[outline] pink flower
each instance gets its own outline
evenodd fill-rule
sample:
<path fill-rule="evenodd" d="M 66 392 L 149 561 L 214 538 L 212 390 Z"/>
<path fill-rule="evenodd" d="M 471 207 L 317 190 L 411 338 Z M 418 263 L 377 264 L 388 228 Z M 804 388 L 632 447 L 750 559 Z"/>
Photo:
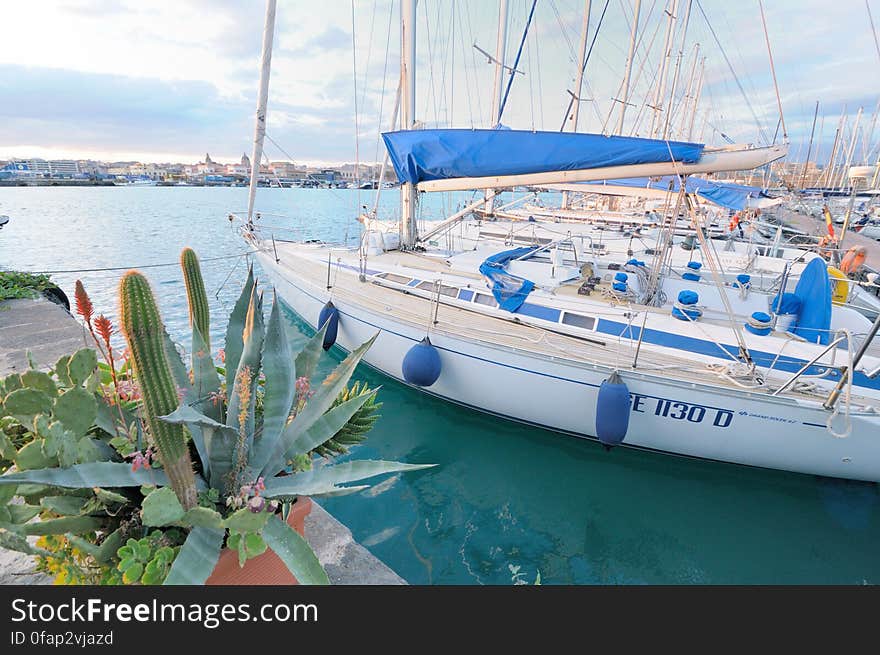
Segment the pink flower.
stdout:
<path fill-rule="evenodd" d="M 221 348 L 218 352 L 218 356 L 221 362 L 225 364 L 225 349 Z"/>
<path fill-rule="evenodd" d="M 256 513 L 261 512 L 264 508 L 266 503 L 264 499 L 258 495 L 251 498 L 248 502 L 248 508 L 251 512 Z"/>

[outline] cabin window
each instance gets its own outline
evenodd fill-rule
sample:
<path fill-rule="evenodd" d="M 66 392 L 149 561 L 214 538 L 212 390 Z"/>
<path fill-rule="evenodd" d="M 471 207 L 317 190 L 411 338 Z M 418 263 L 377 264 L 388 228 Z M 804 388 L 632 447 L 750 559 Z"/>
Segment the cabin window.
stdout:
<path fill-rule="evenodd" d="M 474 294 L 473 291 L 463 289 L 459 291 L 458 296 L 460 300 L 468 302 L 472 300 Z"/>
<path fill-rule="evenodd" d="M 377 277 L 382 278 L 392 282 L 405 285 L 411 282 L 412 278 L 391 273 L 382 273 L 376 276 Z"/>
<path fill-rule="evenodd" d="M 456 298 L 458 295 L 459 288 L 440 284 L 440 293 L 445 296 Z M 435 283 L 431 281 L 424 281 L 416 285 L 417 288 L 432 292 L 436 291 Z"/>
<path fill-rule="evenodd" d="M 476 293 L 474 299 L 475 303 L 491 307 L 496 307 L 497 304 L 493 296 L 485 294 L 480 293 Z"/>
<path fill-rule="evenodd" d="M 570 312 L 565 312 L 562 319 L 563 324 L 575 327 L 591 330 L 595 327 L 595 317 L 587 316 Z"/>

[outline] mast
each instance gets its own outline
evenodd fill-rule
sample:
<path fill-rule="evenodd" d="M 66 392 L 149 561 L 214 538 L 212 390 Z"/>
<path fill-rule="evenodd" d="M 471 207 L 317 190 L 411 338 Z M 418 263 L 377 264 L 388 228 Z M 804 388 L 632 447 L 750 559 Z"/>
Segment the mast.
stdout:
<path fill-rule="evenodd" d="M 819 101 L 817 99 L 815 108 L 807 154 L 799 186 L 801 190 L 803 190 L 805 183 L 807 171 L 811 155 L 817 118 L 819 105 Z"/>
<path fill-rule="evenodd" d="M 634 58 L 640 11 L 641 0 L 635 0 L 633 23 L 631 31 L 630 43 L 622 92 L 622 98 L 620 99 L 621 107 L 616 134 L 621 135 L 623 131 L 624 122 L 626 109 L 629 97 L 629 88 Z"/>
<path fill-rule="evenodd" d="M 684 131 L 687 121 L 688 108 L 692 99 L 696 81 L 696 77 L 697 67 L 699 63 L 700 44 L 696 43 L 694 47 L 692 66 L 688 80 L 688 84 L 680 106 L 681 119 L 678 137 L 680 138 Z M 670 102 L 670 113 L 672 110 L 672 106 Z"/>
<path fill-rule="evenodd" d="M 698 81 L 692 107 L 692 111 L 689 123 L 687 140 L 692 142 L 693 138 L 694 124 L 696 117 L 698 105 L 701 97 L 704 80 L 705 66 L 706 58 L 702 57 Z"/>
<path fill-rule="evenodd" d="M 492 127 L 497 127 L 500 123 L 501 102 L 503 91 L 503 82 L 504 64 L 506 56 L 507 29 L 508 19 L 508 0 L 499 0 L 499 21 L 496 41 L 494 78 L 491 115 L 491 121 Z M 493 189 L 487 189 L 485 195 L 485 210 L 487 214 L 492 214 L 494 210 L 494 199 L 495 195 Z"/>
<path fill-rule="evenodd" d="M 670 125 L 671 115 L 670 109 L 676 93 L 686 40 L 691 9 L 693 0 L 688 0 L 682 27 L 682 35 L 679 45 L 675 67 L 673 77 L 673 81 L 670 93 L 670 97 L 666 114 L 662 136 L 663 139 L 667 139 Z"/>
<path fill-rule="evenodd" d="M 577 73 L 574 90 L 574 98 L 573 109 L 569 125 L 569 132 L 576 132 L 577 128 L 583 81 L 584 71 L 584 61 L 586 57 L 588 31 L 591 6 L 591 0 L 586 0 L 585 5 L 582 23 L 581 36 L 577 66 Z M 569 201 L 569 191 L 563 191 L 561 209 L 568 209 Z"/>
<path fill-rule="evenodd" d="M 259 88 L 255 123 L 254 142 L 251 163 L 251 174 L 248 201 L 247 224 L 252 227 L 253 211 L 266 130 L 266 124 L 268 93 L 276 8 L 276 0 L 267 0 L 262 47 L 260 83 Z"/>
<path fill-rule="evenodd" d="M 653 109 L 652 125 L 650 134 L 651 138 L 656 138 L 661 124 L 661 114 L 664 104 L 669 65 L 672 54 L 674 27 L 677 9 L 678 0 L 671 0 L 670 7 L 667 11 L 668 17 L 664 40 L 663 55 L 659 76 L 659 82 L 652 109 Z"/>
<path fill-rule="evenodd" d="M 417 0 L 402 0 L 401 5 L 401 130 L 412 130 L 415 124 L 415 108 L 416 12 Z M 415 185 L 405 182 L 401 187 L 401 245 L 405 248 L 412 248 L 418 239 L 415 217 L 415 207 L 417 196 Z"/>
<path fill-rule="evenodd" d="M 859 127 L 863 111 L 863 107 L 859 107 L 855 121 L 851 138 L 844 165 L 841 171 L 840 188 L 843 189 L 845 183 L 848 183 L 849 179 L 848 175 L 851 164 L 854 151 L 857 140 Z"/>

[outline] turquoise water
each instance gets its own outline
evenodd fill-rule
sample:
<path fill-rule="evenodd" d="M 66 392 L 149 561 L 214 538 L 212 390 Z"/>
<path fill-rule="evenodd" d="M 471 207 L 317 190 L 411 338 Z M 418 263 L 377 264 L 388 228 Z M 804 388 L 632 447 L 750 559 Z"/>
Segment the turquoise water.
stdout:
<path fill-rule="evenodd" d="M 515 571 L 529 582 L 540 572 L 544 584 L 673 584 L 704 583 L 859 584 L 880 582 L 880 493 L 877 486 L 690 460 L 617 448 L 607 453 L 598 445 L 500 420 L 436 400 L 364 368 L 358 377 L 381 388 L 382 417 L 366 443 L 355 450 L 356 457 L 438 463 L 437 468 L 390 478 L 357 495 L 323 500 L 322 504 L 351 528 L 356 538 L 413 584 L 511 584 Z M 218 324 L 236 297 L 245 272 L 242 243 L 225 218 L 229 210 L 240 210 L 246 202 L 245 188 L 0 188 L 0 211 L 13 219 L 0 233 L 0 266 L 28 270 L 55 270 L 174 263 L 182 246 L 193 246 L 201 257 L 232 256 L 203 264 L 218 339 L 226 326 Z M 351 217 L 358 204 L 372 203 L 372 194 L 349 191 L 260 189 L 260 208 L 292 218 L 270 217 L 275 224 L 315 237 L 340 239 L 357 233 Z M 187 315 L 178 267 L 143 268 L 159 292 L 166 322 L 175 337 L 185 342 Z M 77 276 L 84 281 L 99 311 L 116 316 L 115 287 L 120 271 L 53 275 L 70 296 Z M 382 203 L 392 213 L 397 207 L 396 193 L 387 192 Z M 445 209 L 436 205 L 424 207 L 426 218 Z M 287 318 L 303 327 L 290 311 Z"/>

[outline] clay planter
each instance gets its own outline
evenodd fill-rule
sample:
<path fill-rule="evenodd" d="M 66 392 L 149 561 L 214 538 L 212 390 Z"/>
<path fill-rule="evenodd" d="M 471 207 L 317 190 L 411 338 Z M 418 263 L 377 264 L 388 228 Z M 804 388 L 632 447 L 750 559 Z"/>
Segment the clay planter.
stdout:
<path fill-rule="evenodd" d="M 246 561 L 243 567 L 239 566 L 237 551 L 224 547 L 214 570 L 204 584 L 209 585 L 296 585 L 298 581 L 279 557 L 270 548 L 260 555 Z M 301 535 L 304 535 L 304 521 L 312 509 L 312 500 L 307 497 L 299 497 L 292 506 L 287 523 Z"/>

